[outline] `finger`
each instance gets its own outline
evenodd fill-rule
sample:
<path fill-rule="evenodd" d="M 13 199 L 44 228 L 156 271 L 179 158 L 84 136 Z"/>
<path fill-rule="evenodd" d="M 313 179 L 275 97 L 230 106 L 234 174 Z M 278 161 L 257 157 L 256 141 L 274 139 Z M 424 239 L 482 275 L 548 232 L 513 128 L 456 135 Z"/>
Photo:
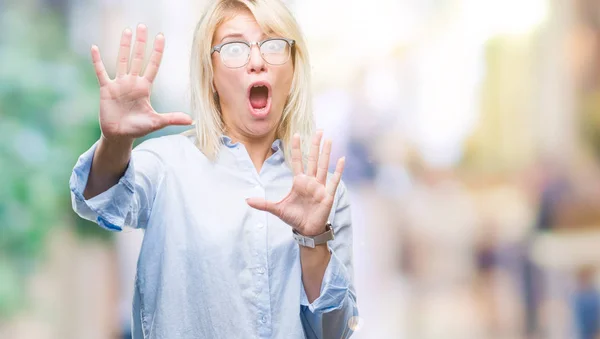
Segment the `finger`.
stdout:
<path fill-rule="evenodd" d="M 131 30 L 128 28 L 123 31 L 121 39 L 120 44 L 118 55 L 117 76 L 122 76 L 126 74 L 128 70 L 130 53 L 131 45 L 132 34 Z"/>
<path fill-rule="evenodd" d="M 329 164 L 332 145 L 332 141 L 330 139 L 326 139 L 324 143 L 323 150 L 319 157 L 316 178 L 318 182 L 324 185 L 326 182 L 328 166 Z"/>
<path fill-rule="evenodd" d="M 141 24 L 137 28 L 136 35 L 136 39 L 133 51 L 133 56 L 130 73 L 135 76 L 139 75 L 141 71 L 145 53 L 147 37 L 147 29 L 145 25 Z"/>
<path fill-rule="evenodd" d="M 292 148 L 291 152 L 292 156 L 292 160 L 293 174 L 296 175 L 302 174 L 304 172 L 302 160 L 302 157 L 300 137 L 298 133 L 295 133 L 292 140 Z"/>
<path fill-rule="evenodd" d="M 279 216 L 277 205 L 274 202 L 268 201 L 262 198 L 253 197 L 251 198 L 246 199 L 247 204 L 252 207 L 259 210 L 268 212 L 274 214 L 275 216 Z"/>
<path fill-rule="evenodd" d="M 153 82 L 155 78 L 159 68 L 161 61 L 164 49 L 165 40 L 163 34 L 158 34 L 154 41 L 152 54 L 151 55 L 146 69 L 144 73 L 144 76 L 148 81 Z"/>
<path fill-rule="evenodd" d="M 306 174 L 313 177 L 316 175 L 317 161 L 319 153 L 321 140 L 323 132 L 319 130 L 313 138 L 309 153 L 308 159 L 307 170 Z"/>
<path fill-rule="evenodd" d="M 160 129 L 171 125 L 188 125 L 192 124 L 192 118 L 188 115 L 182 112 L 172 112 L 168 113 L 158 114 L 160 122 Z"/>
<path fill-rule="evenodd" d="M 92 60 L 96 75 L 100 86 L 106 85 L 110 80 L 107 73 L 104 65 L 101 58 L 99 49 L 96 45 L 92 45 L 91 52 Z"/>
<path fill-rule="evenodd" d="M 327 184 L 327 190 L 330 195 L 334 196 L 338 186 L 341 179 L 345 164 L 345 157 L 343 157 L 338 160 L 336 165 L 336 169 L 331 179 Z"/>

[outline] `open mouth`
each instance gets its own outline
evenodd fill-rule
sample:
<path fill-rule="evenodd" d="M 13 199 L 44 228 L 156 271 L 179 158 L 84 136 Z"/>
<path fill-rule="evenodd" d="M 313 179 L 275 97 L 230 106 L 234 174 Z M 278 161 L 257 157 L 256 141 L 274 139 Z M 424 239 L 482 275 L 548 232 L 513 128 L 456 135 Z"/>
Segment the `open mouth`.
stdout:
<path fill-rule="evenodd" d="M 268 83 L 264 82 L 255 83 L 250 86 L 248 94 L 249 102 L 251 109 L 251 113 L 258 116 L 263 116 L 267 114 L 269 110 L 270 102 L 270 87 Z"/>
<path fill-rule="evenodd" d="M 259 85 L 257 86 L 253 86 L 251 89 L 249 99 L 250 97 L 250 102 L 253 108 L 258 109 L 262 109 L 266 107 L 267 106 L 268 96 L 269 92 L 267 87 L 263 85 Z"/>

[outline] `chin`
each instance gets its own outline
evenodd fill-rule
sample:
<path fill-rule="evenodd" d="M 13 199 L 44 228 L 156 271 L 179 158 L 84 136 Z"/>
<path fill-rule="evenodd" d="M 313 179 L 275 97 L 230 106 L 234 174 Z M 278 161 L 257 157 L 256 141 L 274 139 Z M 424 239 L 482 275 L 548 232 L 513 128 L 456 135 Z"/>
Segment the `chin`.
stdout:
<path fill-rule="evenodd" d="M 275 119 L 275 117 L 270 111 L 264 118 L 256 118 L 252 116 L 251 112 L 247 112 L 251 117 L 247 121 L 248 125 L 248 129 L 253 135 L 260 136 L 265 136 L 271 133 L 277 128 L 278 124 L 278 119 Z"/>

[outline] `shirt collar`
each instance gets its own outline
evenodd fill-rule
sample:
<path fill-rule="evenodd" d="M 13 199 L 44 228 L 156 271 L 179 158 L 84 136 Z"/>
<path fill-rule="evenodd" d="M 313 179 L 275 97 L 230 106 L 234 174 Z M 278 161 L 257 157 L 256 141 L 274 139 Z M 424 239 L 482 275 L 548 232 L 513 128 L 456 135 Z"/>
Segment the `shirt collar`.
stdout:
<path fill-rule="evenodd" d="M 222 134 L 221 139 L 224 145 L 229 148 L 236 148 L 241 144 L 238 142 L 232 142 L 232 140 L 229 136 Z M 272 144 L 271 147 L 274 152 L 278 152 L 281 148 L 282 147 L 282 143 L 281 139 L 277 138 Z"/>
<path fill-rule="evenodd" d="M 274 152 L 278 152 L 281 149 L 282 143 L 281 139 L 277 139 L 272 143 L 271 147 Z"/>
<path fill-rule="evenodd" d="M 229 136 L 222 134 L 221 137 L 222 142 L 226 147 L 230 148 L 234 148 L 238 146 L 239 146 L 239 142 L 233 143 L 231 138 Z"/>

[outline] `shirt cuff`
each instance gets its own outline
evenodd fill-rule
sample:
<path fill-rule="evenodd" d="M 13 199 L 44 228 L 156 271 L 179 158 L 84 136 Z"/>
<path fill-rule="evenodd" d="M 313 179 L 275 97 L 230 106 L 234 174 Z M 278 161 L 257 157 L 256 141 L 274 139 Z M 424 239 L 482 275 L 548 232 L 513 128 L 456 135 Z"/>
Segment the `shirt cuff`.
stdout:
<path fill-rule="evenodd" d="M 335 252 L 330 248 L 331 257 L 325 272 L 322 283 L 319 297 L 311 303 L 309 304 L 303 282 L 301 285 L 301 305 L 307 307 L 313 314 L 326 313 L 335 310 L 340 309 L 343 305 L 349 290 L 349 281 L 347 272 L 344 265 L 335 254 Z"/>
<path fill-rule="evenodd" d="M 110 231 L 121 231 L 126 221 L 125 219 L 128 214 L 134 194 L 134 189 L 132 184 L 134 181 L 134 171 L 133 164 L 130 162 L 126 171 L 117 184 L 104 192 L 90 199 L 86 200 L 83 195 L 88 179 L 92 164 L 93 158 L 99 142 L 96 142 L 91 148 L 80 156 L 72 172 L 69 183 L 72 199 L 73 208 L 77 214 L 86 219 L 95 222 L 100 226 Z"/>

